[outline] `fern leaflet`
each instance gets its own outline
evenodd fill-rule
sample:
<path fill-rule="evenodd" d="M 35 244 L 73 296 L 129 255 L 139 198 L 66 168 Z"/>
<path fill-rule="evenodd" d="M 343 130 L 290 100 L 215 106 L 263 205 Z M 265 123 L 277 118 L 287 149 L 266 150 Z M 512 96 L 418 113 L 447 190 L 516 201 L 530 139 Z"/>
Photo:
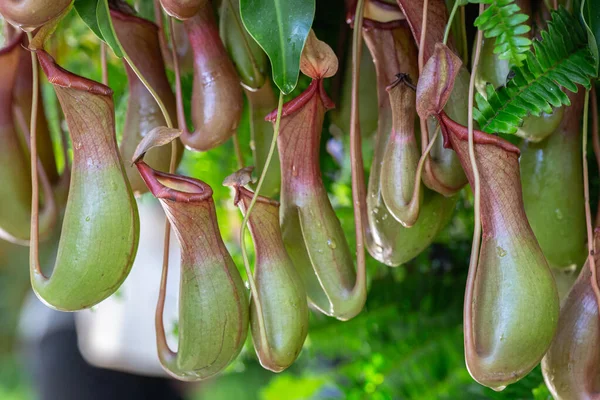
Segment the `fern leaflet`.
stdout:
<path fill-rule="evenodd" d="M 499 54 L 499 58 L 508 60 L 515 66 L 521 66 L 531 45 L 531 40 L 526 37 L 522 36 L 531 30 L 530 26 L 525 23 L 529 17 L 526 14 L 520 13 L 521 9 L 514 2 L 514 0 L 469 0 L 473 3 L 480 3 L 489 4 L 485 11 L 477 17 L 474 23 L 475 27 L 483 31 L 486 38 L 495 38 L 494 54 Z"/>
<path fill-rule="evenodd" d="M 550 113 L 553 107 L 567 106 L 571 103 L 561 87 L 573 92 L 577 92 L 577 84 L 589 89 L 591 85 L 591 78 L 596 75 L 594 59 L 589 49 L 587 33 L 579 20 L 562 7 L 557 11 L 553 11 L 551 20 L 548 25 L 548 30 L 541 33 L 542 41 L 534 40 L 533 45 L 535 52 L 529 52 L 522 66 L 513 68 L 513 76 L 506 85 L 495 90 L 490 86 L 486 87 L 487 99 L 478 93 L 476 95 L 477 109 L 474 109 L 474 117 L 483 131 L 490 133 L 515 133 L 525 117 L 531 114 L 538 116 L 543 112 Z"/>

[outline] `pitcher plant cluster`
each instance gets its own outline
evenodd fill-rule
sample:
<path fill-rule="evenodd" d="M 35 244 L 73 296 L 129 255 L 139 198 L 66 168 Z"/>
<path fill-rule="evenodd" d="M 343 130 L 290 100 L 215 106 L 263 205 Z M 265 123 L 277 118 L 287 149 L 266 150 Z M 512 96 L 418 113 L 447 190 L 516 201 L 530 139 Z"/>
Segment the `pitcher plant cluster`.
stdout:
<path fill-rule="evenodd" d="M 343 84 L 349 111 L 336 116 L 348 142 L 356 238 L 346 238 L 323 180 L 320 164 L 324 115 L 336 106 L 327 92 L 325 81 L 339 76 L 338 54 L 312 31 L 316 0 L 155 0 L 156 23 L 139 17 L 134 6 L 122 0 L 5 0 L 0 3 L 6 45 L 0 50 L 0 239 L 30 248 L 31 288 L 47 306 L 66 312 L 90 308 L 113 294 L 126 279 L 136 256 L 140 226 L 135 197 L 149 191 L 159 201 L 167 217 L 163 269 L 155 318 L 158 356 L 164 369 L 177 380 L 194 381 L 217 375 L 237 357 L 250 331 L 256 354 L 263 368 L 279 373 L 295 363 L 309 331 L 309 309 L 345 321 L 362 312 L 368 292 L 365 253 L 391 268 L 406 263 L 425 250 L 451 219 L 462 189 L 471 187 L 475 225 L 464 304 L 464 346 L 467 369 L 478 383 L 499 390 L 521 379 L 541 362 L 545 380 L 555 399 L 595 399 L 600 394 L 600 294 L 598 272 L 600 235 L 590 209 L 587 156 L 589 123 L 595 150 L 600 150 L 596 93 L 600 23 L 597 1 L 489 0 L 347 0 L 343 13 L 353 33 Z M 55 62 L 47 39 L 60 40 L 59 22 L 70 12 L 77 13 L 107 49 L 123 60 L 129 93 L 122 140 L 116 141 L 114 93 L 108 85 L 68 72 Z M 205 152 L 232 140 L 237 152 L 251 146 L 253 157 L 224 180 L 243 219 L 239 233 L 247 286 L 224 243 L 217 222 L 213 189 L 200 179 L 176 173 L 183 152 Z M 170 229 L 174 232 L 181 250 L 178 349 L 169 347 L 163 316 L 166 296 Z M 67 166 L 59 174 L 40 91 L 40 73 L 52 84 L 69 132 L 61 142 Z M 60 231 L 54 269 L 43 272 L 39 260 L 39 245 Z M 240 141 L 236 134 L 245 101 L 249 104 L 251 143 Z M 368 140 L 375 152 L 366 178 L 361 147 Z M 375 111 L 376 133 L 369 136 L 364 122 Z M 573 285 L 563 283 L 565 270 L 581 271 Z M 304 91 L 294 91 L 301 72 L 311 82 Z M 192 93 L 184 93 L 181 80 L 192 73 Z M 478 12 L 473 24 L 467 22 L 465 8 Z M 254 258 L 248 256 L 246 229 L 251 235 Z M 367 88 L 360 80 L 373 78 L 375 88 Z"/>

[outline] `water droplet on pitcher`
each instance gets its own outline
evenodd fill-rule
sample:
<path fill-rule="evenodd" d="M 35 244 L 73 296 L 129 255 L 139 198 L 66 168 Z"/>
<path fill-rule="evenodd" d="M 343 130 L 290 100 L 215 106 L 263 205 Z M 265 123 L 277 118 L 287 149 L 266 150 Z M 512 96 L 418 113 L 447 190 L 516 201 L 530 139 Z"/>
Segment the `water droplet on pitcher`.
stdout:
<path fill-rule="evenodd" d="M 252 151 L 254 151 L 256 148 L 255 142 L 254 140 L 250 140 L 249 145 Z"/>
<path fill-rule="evenodd" d="M 507 252 L 506 250 L 499 246 L 497 246 L 496 251 L 497 249 L 497 254 L 499 257 L 503 257 L 506 256 Z"/>
<path fill-rule="evenodd" d="M 494 387 L 492 387 L 492 391 L 493 390 L 497 392 L 503 391 L 506 387 L 506 385 L 502 386 Z"/>
<path fill-rule="evenodd" d="M 299 176 L 298 175 L 298 173 L 295 165 L 293 165 L 292 168 L 292 175 L 295 177 Z"/>
<path fill-rule="evenodd" d="M 555 209 L 555 215 L 558 220 L 562 220 L 563 218 L 563 214 L 560 209 Z"/>
<path fill-rule="evenodd" d="M 331 239 L 328 239 L 327 242 L 328 247 L 331 249 L 335 249 L 337 246 L 335 241 Z"/>

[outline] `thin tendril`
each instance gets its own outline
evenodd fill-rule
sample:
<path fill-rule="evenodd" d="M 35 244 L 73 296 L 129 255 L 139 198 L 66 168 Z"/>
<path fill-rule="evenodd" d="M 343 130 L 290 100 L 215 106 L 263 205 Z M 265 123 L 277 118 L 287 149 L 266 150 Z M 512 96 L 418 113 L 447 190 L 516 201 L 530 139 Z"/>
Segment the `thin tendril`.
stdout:
<path fill-rule="evenodd" d="M 244 158 L 239 139 L 239 136 L 237 132 L 234 132 L 233 136 L 232 134 L 232 139 L 235 153 L 238 167 L 238 169 L 242 169 L 245 165 L 245 161 Z"/>
<path fill-rule="evenodd" d="M 424 0 L 423 5 L 422 22 L 421 33 L 419 43 L 418 60 L 418 64 L 419 74 L 421 74 L 424 64 L 424 50 L 426 40 L 427 32 L 428 7 L 428 0 Z"/>
<path fill-rule="evenodd" d="M 242 221 L 239 238 L 244 266 L 247 276 L 252 296 L 255 299 L 253 304 L 257 311 L 259 327 L 259 332 L 261 332 L 261 339 L 268 344 L 265 327 L 264 318 L 262 311 L 262 306 L 258 296 L 258 291 L 252 273 L 245 243 L 245 235 L 248 222 L 252 211 L 258 197 L 264 181 L 266 177 L 269 166 L 277 144 L 277 139 L 279 135 L 281 117 L 284 99 L 283 92 L 280 92 L 276 120 L 274 128 L 274 132 L 269 151 L 255 191 Z"/>
<path fill-rule="evenodd" d="M 102 84 L 106 85 L 107 87 L 109 84 L 108 78 L 107 57 L 107 46 L 104 41 L 101 41 L 100 44 L 101 65 L 102 79 Z"/>
<path fill-rule="evenodd" d="M 366 295 L 366 270 L 365 247 L 364 243 L 365 235 L 366 216 L 365 201 L 366 199 L 364 169 L 360 128 L 359 101 L 359 94 L 360 72 L 362 45 L 362 32 L 364 8 L 364 0 L 358 0 L 356 5 L 352 47 L 352 85 L 351 108 L 350 135 L 350 148 L 352 183 L 352 192 L 354 208 L 355 235 L 356 245 L 356 263 L 357 275 L 355 285 L 352 291 L 354 295 L 359 294 Z"/>
<path fill-rule="evenodd" d="M 460 12 L 461 13 L 460 18 L 461 35 L 462 47 L 464 53 L 462 56 L 463 62 L 467 62 L 469 58 L 469 50 L 467 38 L 466 23 L 466 14 L 465 7 L 461 7 Z"/>
<path fill-rule="evenodd" d="M 124 52 L 124 57 L 128 63 L 130 67 L 134 72 L 138 78 L 144 85 L 146 89 L 150 92 L 160 109 L 166 124 L 168 128 L 173 128 L 172 120 L 163 102 L 156 92 L 151 86 L 147 80 L 143 76 L 135 64 L 134 64 L 129 55 Z"/>
<path fill-rule="evenodd" d="M 479 255 L 481 236 L 480 195 L 480 179 L 474 147 L 473 116 L 473 102 L 476 72 L 478 68 L 483 37 L 483 32 L 478 30 L 469 87 L 468 108 L 468 137 L 469 155 L 473 176 L 474 208 L 474 228 L 469 266 L 465 296 L 465 309 L 471 310 L 472 305 L 471 303 Z M 470 328 L 471 323 L 470 316 L 471 312 L 465 312 L 465 347 L 469 352 L 473 339 L 471 336 L 472 332 Z M 485 4 L 480 4 L 479 13 L 481 15 L 485 8 Z"/>
<path fill-rule="evenodd" d="M 169 26 L 169 31 L 171 39 L 171 53 L 175 75 L 176 101 L 177 117 L 179 128 L 185 131 L 187 130 L 187 125 L 185 117 L 183 102 L 180 67 L 179 60 L 177 53 L 177 44 L 175 38 L 174 23 L 172 17 L 167 17 L 168 22 Z"/>
<path fill-rule="evenodd" d="M 598 285 L 595 258 L 596 249 L 594 247 L 593 228 L 592 228 L 590 204 L 589 182 L 587 156 L 588 115 L 589 113 L 589 97 L 590 91 L 587 89 L 585 96 L 583 122 L 582 151 L 583 178 L 584 182 L 584 198 L 587 236 L 588 246 L 588 260 L 591 273 L 590 279 L 592 288 L 595 295 L 598 307 L 600 308 L 600 289 Z"/>
<path fill-rule="evenodd" d="M 171 356 L 175 354 L 169 347 L 166 339 L 166 335 L 163 318 L 165 303 L 167 282 L 169 266 L 170 240 L 171 226 L 167 217 L 165 221 L 163 248 L 163 254 L 161 278 L 155 316 L 155 322 L 157 338 L 157 344 L 159 352 L 159 356 L 163 357 L 163 352 L 167 352 Z M 168 127 L 173 128 L 172 121 L 164 105 L 158 96 L 142 78 L 140 73 L 134 69 L 134 71 L 152 94 L 160 107 Z M 175 40 L 173 33 L 173 27 L 171 17 L 169 17 L 172 43 L 171 50 L 176 74 L 179 74 L 179 65 Z M 177 145 L 175 140 L 171 142 L 171 156 L 170 160 L 169 173 L 173 174 L 175 172 L 177 160 Z M 133 69 L 132 63 L 128 62 Z"/>
<path fill-rule="evenodd" d="M 443 44 L 446 45 L 449 37 L 449 35 L 455 15 L 459 7 L 459 1 L 455 0 L 455 2 L 452 9 L 447 23 L 446 26 L 443 38 Z"/>
<path fill-rule="evenodd" d="M 591 93 L 591 104 L 593 112 L 592 113 L 592 135 L 593 147 L 597 164 L 598 165 L 598 169 L 600 172 L 600 143 L 598 113 L 598 105 L 596 91 L 595 86 L 592 86 Z M 600 226 L 600 208 L 597 212 L 595 224 L 596 227 Z"/>
<path fill-rule="evenodd" d="M 43 214 L 49 216 L 52 224 L 56 218 L 57 212 L 56 203 L 54 198 L 52 185 L 49 180 L 48 176 L 40 159 L 38 157 L 37 164 L 39 175 L 39 177 L 44 194 L 45 209 Z M 30 126 L 26 119 L 26 117 L 20 107 L 13 107 L 13 112 L 18 126 L 22 136 L 29 151 L 31 151 L 31 139 Z M 31 241 L 23 240 L 18 240 L 18 243 L 26 246 L 30 245 Z"/>
<path fill-rule="evenodd" d="M 438 124 L 435 131 L 433 136 L 430 142 L 418 161 L 416 174 L 415 177 L 415 187 L 413 191 L 413 199 L 415 195 L 414 193 L 418 191 L 421 179 L 422 172 L 424 164 L 441 130 L 441 126 Z"/>
<path fill-rule="evenodd" d="M 428 0 L 424 0 L 423 6 L 422 23 L 421 35 L 420 36 L 418 54 L 418 65 L 419 75 L 421 75 L 424 64 L 424 50 L 425 45 L 427 30 L 428 8 Z M 421 144 L 422 153 L 424 152 L 428 145 L 429 141 L 428 128 L 427 123 L 427 119 L 420 118 Z"/>
<path fill-rule="evenodd" d="M 30 248 L 30 264 L 32 267 L 32 273 L 39 274 L 42 278 L 43 276 L 39 262 L 39 199 L 37 151 L 37 117 L 39 98 L 39 81 L 37 57 L 35 52 L 31 52 L 31 57 L 33 80 L 33 88 L 31 108 L 30 131 L 30 145 L 32 194 L 31 205 Z M 31 33 L 27 31 L 27 36 L 30 44 L 33 38 Z"/>

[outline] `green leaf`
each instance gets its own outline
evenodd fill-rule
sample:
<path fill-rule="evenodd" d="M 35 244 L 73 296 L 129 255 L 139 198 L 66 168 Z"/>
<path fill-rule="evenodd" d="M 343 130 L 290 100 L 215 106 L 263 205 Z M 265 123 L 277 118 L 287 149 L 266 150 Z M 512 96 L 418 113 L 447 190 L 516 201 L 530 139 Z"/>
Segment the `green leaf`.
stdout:
<path fill-rule="evenodd" d="M 121 59 L 123 56 L 123 52 L 115 33 L 113 27 L 107 0 L 75 0 L 74 6 L 78 14 L 90 29 L 95 33 L 97 37 L 106 42 L 108 46 L 112 49 L 115 55 Z"/>
<path fill-rule="evenodd" d="M 99 0 L 97 6 L 96 15 L 99 28 L 102 33 L 104 40 L 113 51 L 116 56 L 120 58 L 124 56 L 123 51 L 113 26 L 109 8 L 107 0 Z"/>
<path fill-rule="evenodd" d="M 284 94 L 290 93 L 295 87 L 298 82 L 300 57 L 315 15 L 315 0 L 241 0 L 240 4 L 242 20 L 249 33 L 263 49 L 267 54 L 271 62 L 274 82 Z"/>
<path fill-rule="evenodd" d="M 97 21 L 96 14 L 98 0 L 75 0 L 74 5 L 75 9 L 81 18 L 92 31 L 102 40 L 104 40 Z"/>
<path fill-rule="evenodd" d="M 582 0 L 580 9 L 582 18 L 586 28 L 590 50 L 595 60 L 596 72 L 596 76 L 598 76 L 600 64 L 600 0 Z"/>
<path fill-rule="evenodd" d="M 527 115 L 539 116 L 543 112 L 550 113 L 554 107 L 571 104 L 563 89 L 576 93 L 578 84 L 589 89 L 591 85 L 591 78 L 596 76 L 595 60 L 589 48 L 586 30 L 580 20 L 567 12 L 564 8 L 560 7 L 558 11 L 552 11 L 552 19 L 548 25 L 548 30 L 541 32 L 541 41 L 535 40 L 533 44 L 535 52 L 529 52 L 522 67 L 514 67 L 512 71 L 513 76 L 506 85 L 494 90 L 491 86 L 486 89 L 486 98 L 480 94 L 476 94 L 477 109 L 473 115 L 482 130 L 489 133 L 503 133 L 514 134 Z"/>
<path fill-rule="evenodd" d="M 495 44 L 494 53 L 499 54 L 499 58 L 509 60 L 514 66 L 521 66 L 526 57 L 531 45 L 531 41 L 526 37 L 522 36 L 532 29 L 525 23 L 529 17 L 526 14 L 520 13 L 521 9 L 514 2 L 514 0 L 471 0 L 470 3 L 480 3 L 489 4 L 485 11 L 475 19 L 474 26 L 483 31 L 486 38 L 495 38 Z"/>

